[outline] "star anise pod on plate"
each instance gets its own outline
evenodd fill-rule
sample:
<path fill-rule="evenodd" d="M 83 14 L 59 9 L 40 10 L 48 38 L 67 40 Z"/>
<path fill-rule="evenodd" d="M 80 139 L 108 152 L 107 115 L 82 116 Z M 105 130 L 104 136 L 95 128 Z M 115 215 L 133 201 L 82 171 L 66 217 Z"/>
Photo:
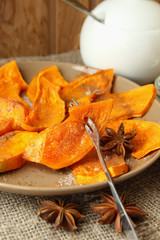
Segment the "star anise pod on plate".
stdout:
<path fill-rule="evenodd" d="M 102 151 L 115 150 L 118 155 L 124 158 L 126 153 L 126 149 L 129 150 L 131 150 L 133 147 L 133 143 L 129 141 L 132 140 L 136 135 L 136 131 L 134 128 L 132 131 L 124 133 L 124 126 L 123 122 L 122 122 L 119 127 L 117 133 L 114 129 L 106 127 L 105 129 L 107 134 L 107 136 L 103 136 L 101 139 L 101 141 Z"/>
<path fill-rule="evenodd" d="M 98 219 L 98 223 L 102 225 L 108 224 L 112 224 L 115 221 L 114 225 L 117 233 L 121 233 L 122 231 L 122 225 L 118 211 L 113 197 L 104 193 L 101 193 L 101 197 L 104 203 L 103 203 L 96 205 L 91 205 L 91 207 L 94 212 L 94 213 L 102 215 L 103 216 Z M 130 219 L 133 226 L 134 227 L 136 227 L 136 225 L 133 221 L 132 218 L 143 218 L 149 213 L 147 212 L 142 210 L 134 206 L 137 204 L 135 202 L 127 203 L 126 205 L 125 201 L 126 197 L 126 193 L 124 192 L 123 192 L 120 198 L 127 213 Z"/>
<path fill-rule="evenodd" d="M 77 228 L 76 224 L 75 226 L 75 221 L 81 221 L 84 217 L 84 215 L 80 214 L 76 209 L 78 206 L 78 204 L 71 203 L 65 204 L 65 201 L 62 201 L 58 199 L 51 201 L 48 200 L 44 201 L 37 201 L 38 203 L 42 208 L 39 210 L 38 215 L 44 220 L 48 223 L 54 223 L 56 228 L 64 227 L 66 229 L 70 231 L 76 230 Z"/>

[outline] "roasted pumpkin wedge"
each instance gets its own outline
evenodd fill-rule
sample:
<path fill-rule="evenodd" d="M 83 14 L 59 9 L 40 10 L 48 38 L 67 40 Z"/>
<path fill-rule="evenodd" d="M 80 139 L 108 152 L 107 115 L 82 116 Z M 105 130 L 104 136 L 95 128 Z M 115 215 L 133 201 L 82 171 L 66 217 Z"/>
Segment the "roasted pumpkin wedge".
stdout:
<path fill-rule="evenodd" d="M 19 94 L 20 94 L 20 88 L 18 84 L 14 84 L 12 85 L 4 81 L 2 81 L 0 85 L 0 97 L 5 98 L 11 99 L 22 103 L 24 105 L 29 108 L 29 107 L 28 103 L 21 98 Z"/>
<path fill-rule="evenodd" d="M 26 160 L 43 164 L 53 169 L 60 169 L 68 166 L 80 160 L 93 148 L 93 144 L 88 134 L 85 129 L 85 125 L 87 117 L 90 117 L 95 123 L 100 133 L 100 134 L 104 133 L 107 123 L 112 107 L 112 100 L 106 100 L 108 101 L 103 101 L 86 105 L 81 105 L 74 107 L 70 114 L 69 118 L 62 123 L 52 128 L 49 128 L 41 132 L 35 139 L 30 146 L 27 146 L 23 155 Z"/>
<path fill-rule="evenodd" d="M 124 127 L 124 131 L 127 132 L 132 131 L 130 130 L 136 129 L 136 131 L 137 135 L 131 140 L 130 140 L 134 145 L 133 149 L 132 150 L 132 156 L 138 159 L 139 159 L 145 156 L 149 153 L 160 148 L 160 124 L 152 122 L 145 121 L 139 120 L 123 120 Z M 108 123 L 107 127 L 112 128 L 117 131 L 117 130 L 119 126 L 122 121 L 114 121 Z"/>
<path fill-rule="evenodd" d="M 112 112 L 110 116 L 110 120 L 113 121 L 113 120 L 126 119 L 134 117 L 142 117 L 148 110 L 152 104 L 154 99 L 156 95 L 156 89 L 154 85 L 153 84 L 149 84 L 144 86 L 143 86 L 121 93 L 104 94 L 104 95 L 96 99 L 96 101 L 111 99 L 113 99 L 113 107 Z"/>
<path fill-rule="evenodd" d="M 4 172 L 15 169 L 20 168 L 25 162 L 25 161 L 21 156 L 26 146 L 31 143 L 32 139 L 38 134 L 36 132 L 16 131 L 14 131 L 6 134 L 0 137 L 0 172 Z"/>
<path fill-rule="evenodd" d="M 107 92 L 109 94 L 112 86 L 113 76 L 114 76 L 113 69 L 109 69 L 107 70 L 103 70 L 99 71 L 96 73 L 91 75 L 87 75 L 82 77 L 80 77 L 71 82 L 60 91 L 60 95 L 63 100 L 68 104 L 72 101 L 72 99 L 78 100 L 81 98 L 85 97 L 86 95 L 93 94 L 101 94 Z"/>
<path fill-rule="evenodd" d="M 0 119 L 0 136 L 9 132 L 13 130 L 13 126 L 14 120 L 12 119 Z"/>
<path fill-rule="evenodd" d="M 26 119 L 25 123 L 31 126 L 42 130 L 48 127 L 54 126 L 55 125 L 61 122 L 65 117 L 65 103 L 60 97 L 58 93 L 59 87 L 60 86 L 56 86 L 51 83 L 44 77 L 40 75 L 38 78 L 38 86 L 37 95 L 32 107 L 30 110 L 29 114 Z"/>
<path fill-rule="evenodd" d="M 78 103 L 81 104 L 88 104 L 94 102 L 95 98 L 96 100 L 97 94 L 93 93 L 90 94 L 85 96 L 79 99 L 78 98 Z"/>
<path fill-rule="evenodd" d="M 97 153 L 95 149 L 94 149 L 86 155 L 83 159 L 76 163 L 70 166 L 73 170 L 73 174 L 78 184 L 89 184 L 103 181 L 107 180 L 103 169 L 98 158 Z M 110 174 L 112 178 L 119 176 L 127 172 L 128 172 L 128 167 L 126 163 L 123 158 L 112 152 L 104 152 L 103 155 L 104 159 L 109 170 Z"/>
<path fill-rule="evenodd" d="M 27 92 L 27 95 L 32 102 L 34 102 L 37 92 L 37 80 L 39 76 L 43 76 L 44 77 L 53 84 L 57 86 L 61 86 L 59 87 L 61 88 L 69 84 L 68 83 L 65 79 L 64 79 L 59 70 L 57 66 L 55 65 L 48 67 L 43 69 L 39 72 L 37 74 L 33 79 L 29 85 Z"/>
<path fill-rule="evenodd" d="M 16 63 L 15 60 L 13 60 L 9 62 L 0 67 L 0 79 L 4 79 L 4 80 L 9 82 L 13 84 L 17 83 L 18 84 L 20 85 L 20 89 L 22 90 L 26 90 L 28 85 L 27 84 L 22 77 L 22 76 Z"/>
<path fill-rule="evenodd" d="M 19 101 L 25 105 L 28 106 L 28 104 L 20 97 L 20 93 L 25 90 L 26 90 L 28 85 L 27 84 L 22 77 L 22 76 L 15 61 L 13 60 L 0 67 L 0 97 L 13 99 Z"/>
<path fill-rule="evenodd" d="M 78 103 L 79 105 L 83 105 L 91 103 L 93 103 L 97 97 L 97 94 L 93 93 L 88 95 L 87 95 L 79 99 L 78 98 Z M 65 112 L 71 111 L 68 109 L 71 108 L 76 105 L 73 100 L 71 101 L 66 103 L 66 109 L 69 110 Z"/>
<path fill-rule="evenodd" d="M 28 116 L 29 110 L 29 109 L 21 103 L 17 101 L 5 98 L 0 98 L 0 119 L 4 120 L 9 119 L 13 119 L 13 129 L 22 129 L 22 125 L 25 121 L 27 114 Z"/>

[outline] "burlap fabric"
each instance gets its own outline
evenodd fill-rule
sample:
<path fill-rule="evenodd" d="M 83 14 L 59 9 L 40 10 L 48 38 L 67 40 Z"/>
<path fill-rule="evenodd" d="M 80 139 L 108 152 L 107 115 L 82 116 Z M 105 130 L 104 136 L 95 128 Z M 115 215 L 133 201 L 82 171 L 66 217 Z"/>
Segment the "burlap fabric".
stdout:
<path fill-rule="evenodd" d="M 10 193 L 0 192 L 0 239 L 3 240 L 67 240 L 105 240 L 103 239 L 112 240 L 116 240 L 127 239 L 122 235 L 116 234 L 114 227 L 111 225 L 100 226 L 97 222 L 98 215 L 93 213 L 90 207 L 91 204 L 96 204 L 101 202 L 100 191 L 90 193 L 73 195 L 62 196 L 58 197 L 62 200 L 64 199 L 68 201 L 80 204 L 79 211 L 86 216 L 83 222 L 78 224 L 78 230 L 73 232 L 67 232 L 62 229 L 58 230 L 54 228 L 54 225 L 48 224 L 40 218 L 38 217 L 37 213 L 39 209 L 37 202 L 38 199 L 43 200 L 51 200 L 55 197 L 44 197 L 42 196 L 38 197 L 14 194 Z M 136 231 L 140 240 L 160 240 L 160 173 L 159 175 L 160 167 L 160 161 L 158 160 L 144 172 L 130 180 L 117 185 L 117 189 L 120 195 L 125 190 L 127 190 L 127 202 L 133 201 L 137 201 L 137 206 L 146 211 L 149 211 L 149 215 L 143 220 L 136 221 L 137 225 Z M 77 63 L 82 63 L 78 50 L 77 52 L 72 52 L 58 55 L 54 55 L 43 57 L 36 57 L 28 58 L 27 59 L 59 61 Z M 102 190 L 111 195 L 109 188 Z M 26 58 L 19 58 L 25 60 Z M 6 59 L 3 60 L 5 63 Z"/>

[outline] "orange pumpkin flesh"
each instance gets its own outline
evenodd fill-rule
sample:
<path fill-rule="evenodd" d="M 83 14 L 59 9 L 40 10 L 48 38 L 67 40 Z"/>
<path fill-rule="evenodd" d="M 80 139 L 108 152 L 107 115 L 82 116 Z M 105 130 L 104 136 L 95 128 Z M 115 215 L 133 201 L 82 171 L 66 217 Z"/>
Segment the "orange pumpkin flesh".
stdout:
<path fill-rule="evenodd" d="M 0 67 L 0 97 L 7 98 L 9 98 L 20 102 L 27 106 L 29 105 L 20 97 L 20 93 L 25 90 L 26 90 L 28 85 L 27 84 L 23 79 L 16 63 L 14 60 L 13 60 Z"/>
<path fill-rule="evenodd" d="M 4 79 L 6 81 L 14 84 L 18 83 L 20 86 L 21 91 L 26 90 L 28 85 L 27 84 L 22 77 L 22 76 L 16 63 L 15 60 L 13 60 L 5 64 L 1 67 L 0 68 L 0 79 Z"/>
<path fill-rule="evenodd" d="M 88 104 L 94 102 L 94 101 L 97 96 L 95 93 L 94 93 L 87 95 L 79 99 L 78 102 L 80 104 Z"/>
<path fill-rule="evenodd" d="M 40 130 L 53 126 L 61 122 L 65 117 L 65 105 L 64 101 L 60 98 L 58 93 L 59 87 L 54 85 L 48 81 L 45 77 L 41 76 L 38 79 L 38 86 L 37 95 L 32 107 L 30 110 L 29 114 L 26 119 L 25 123 Z"/>
<path fill-rule="evenodd" d="M 6 134 L 0 137 L 0 172 L 5 172 L 11 170 L 16 169 L 22 166 L 25 162 L 25 160 L 21 157 L 23 152 L 25 148 L 37 134 L 36 132 L 16 131 L 14 131 Z"/>
<path fill-rule="evenodd" d="M 125 133 L 126 132 L 128 132 L 134 129 L 136 129 L 137 134 L 131 141 L 134 145 L 132 152 L 132 156 L 138 159 L 139 159 L 145 156 L 149 153 L 160 148 L 160 125 L 157 123 L 139 120 L 123 120 Z M 107 127 L 113 128 L 116 132 L 119 126 L 122 121 L 115 121 L 107 124 Z"/>
<path fill-rule="evenodd" d="M 25 121 L 26 117 L 27 116 L 29 112 L 28 108 L 21 103 L 14 100 L 9 99 L 5 98 L 0 98 L 0 119 L 6 120 L 7 119 L 12 119 L 14 120 L 13 125 L 13 129 L 22 129 L 22 126 Z"/>
<path fill-rule="evenodd" d="M 83 105 L 91 103 L 93 103 L 97 97 L 98 96 L 94 93 L 87 95 L 79 99 L 78 98 L 78 103 L 79 105 Z M 74 107 L 72 106 L 76 106 L 77 105 L 73 102 L 75 101 L 71 101 L 67 103 L 66 102 L 66 106 L 68 109 Z"/>
<path fill-rule="evenodd" d="M 71 166 L 73 170 L 73 174 L 78 184 L 89 184 L 103 181 L 107 180 L 105 174 L 103 170 L 95 149 L 94 149 L 86 155 L 83 159 L 76 163 Z M 128 172 L 128 167 L 123 158 L 122 158 L 114 153 L 110 152 L 104 152 L 103 155 L 105 161 L 110 173 L 112 178 L 119 176 L 127 172 Z"/>
<path fill-rule="evenodd" d="M 86 96 L 86 95 L 93 94 L 101 94 L 105 92 L 108 93 L 110 92 L 112 86 L 113 76 L 113 69 L 108 69 L 110 70 L 103 70 L 91 75 L 87 75 L 83 77 L 80 77 L 71 82 L 60 91 L 60 95 L 63 100 L 68 104 L 74 99 L 77 100 Z"/>
<path fill-rule="evenodd" d="M 44 77 L 53 84 L 60 87 L 61 88 L 67 85 L 68 85 L 68 83 L 63 77 L 59 71 L 57 67 L 57 66 L 54 65 L 43 69 L 38 73 L 37 74 L 33 79 L 29 85 L 27 92 L 27 95 L 32 102 L 34 102 L 37 92 L 37 79 L 40 77 L 38 76 L 42 76 Z"/>
<path fill-rule="evenodd" d="M 156 95 L 156 89 L 154 85 L 153 84 L 149 84 L 149 85 L 142 86 L 122 93 L 116 94 L 118 93 L 106 94 L 104 95 L 99 97 L 96 101 L 103 100 L 112 99 L 114 100 L 113 105 L 112 114 L 111 112 L 110 119 L 111 121 L 115 120 L 132 118 L 133 117 L 142 117 L 144 114 L 150 107 Z"/>
<path fill-rule="evenodd" d="M 13 126 L 14 120 L 12 119 L 0 119 L 0 136 L 9 132 L 13 130 Z"/>
<path fill-rule="evenodd" d="M 26 160 L 40 163 L 45 165 L 53 169 L 60 169 L 68 166 L 80 160 L 93 148 L 93 144 L 88 134 L 85 129 L 86 118 L 89 117 L 94 121 L 100 133 L 104 132 L 112 107 L 112 100 L 107 100 L 107 101 L 74 107 L 70 114 L 70 117 L 60 124 L 52 128 L 47 129 L 40 133 L 32 144 L 26 148 L 23 156 Z"/>

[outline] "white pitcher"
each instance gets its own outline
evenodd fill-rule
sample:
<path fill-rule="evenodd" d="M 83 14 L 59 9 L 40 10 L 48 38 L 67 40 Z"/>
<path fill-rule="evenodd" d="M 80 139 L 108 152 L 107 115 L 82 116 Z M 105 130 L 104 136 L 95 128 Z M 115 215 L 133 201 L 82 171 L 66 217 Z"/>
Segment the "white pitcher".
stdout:
<path fill-rule="evenodd" d="M 114 68 L 115 74 L 117 74 L 128 78 L 140 84 L 146 84 L 154 81 L 154 80 L 160 73 L 160 5 L 154 1 L 150 0 L 105 0 L 92 11 L 95 15 L 105 19 L 105 24 L 100 23 L 89 16 L 86 19 L 82 27 L 80 38 L 80 52 L 85 65 L 101 69 Z"/>

